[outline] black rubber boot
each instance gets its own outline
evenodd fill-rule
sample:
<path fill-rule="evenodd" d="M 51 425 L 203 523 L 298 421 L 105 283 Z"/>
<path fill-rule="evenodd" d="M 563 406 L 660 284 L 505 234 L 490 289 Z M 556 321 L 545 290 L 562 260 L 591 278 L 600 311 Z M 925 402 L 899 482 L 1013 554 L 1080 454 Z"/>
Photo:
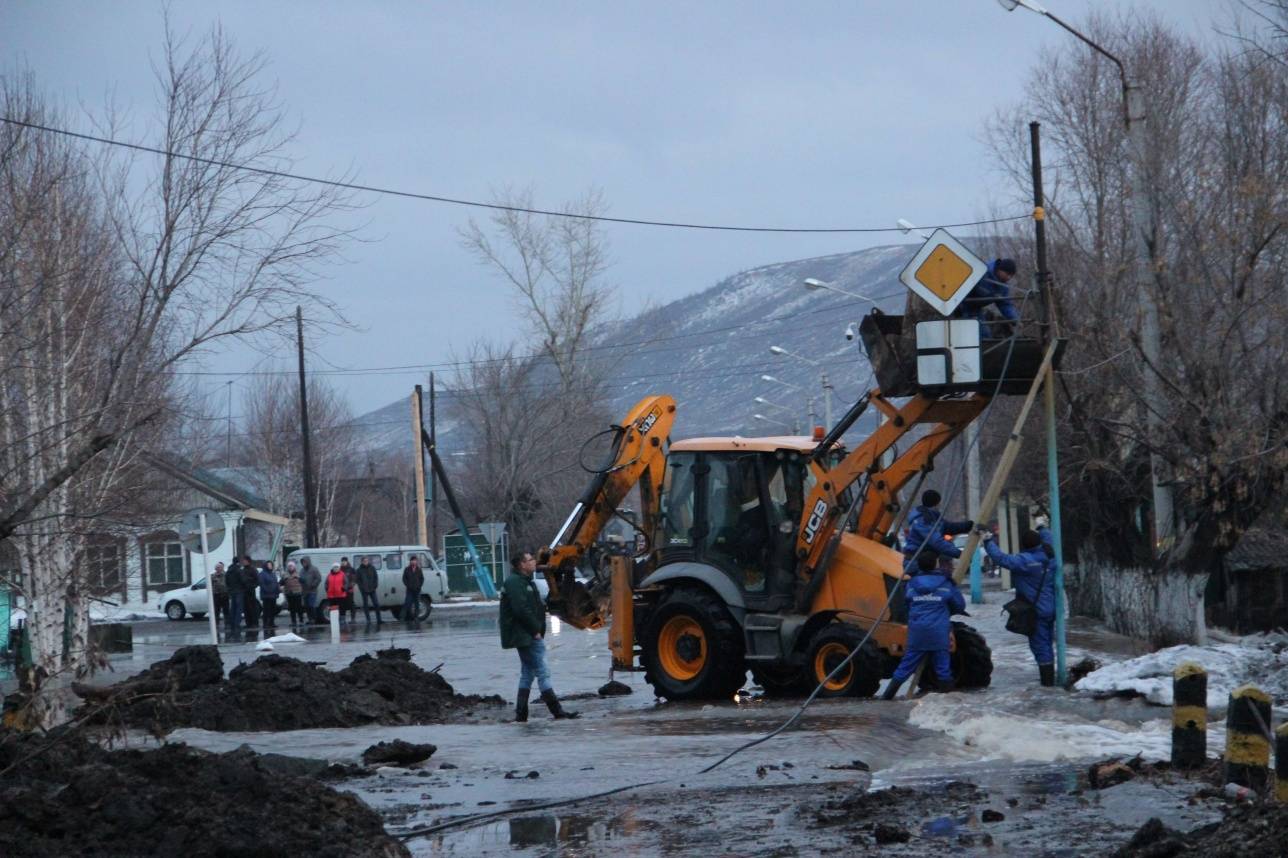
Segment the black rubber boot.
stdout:
<path fill-rule="evenodd" d="M 950 678 L 946 680 L 936 678 L 933 693 L 949 693 L 955 691 L 956 687 L 955 679 Z"/>
<path fill-rule="evenodd" d="M 1040 680 L 1040 684 L 1045 687 L 1053 687 L 1055 684 L 1055 678 L 1054 665 L 1050 664 L 1039 665 Z"/>
<path fill-rule="evenodd" d="M 579 713 L 565 710 L 561 705 L 553 689 L 541 692 L 541 698 L 547 706 L 555 719 L 574 719 L 579 717 Z"/>
<path fill-rule="evenodd" d="M 528 722 L 530 689 L 523 689 L 518 691 L 516 702 L 515 715 L 515 722 L 520 723 Z"/>
<path fill-rule="evenodd" d="M 905 680 L 897 680 L 891 679 L 886 688 L 882 694 L 881 699 L 886 700 L 893 700 L 898 693 Z"/>

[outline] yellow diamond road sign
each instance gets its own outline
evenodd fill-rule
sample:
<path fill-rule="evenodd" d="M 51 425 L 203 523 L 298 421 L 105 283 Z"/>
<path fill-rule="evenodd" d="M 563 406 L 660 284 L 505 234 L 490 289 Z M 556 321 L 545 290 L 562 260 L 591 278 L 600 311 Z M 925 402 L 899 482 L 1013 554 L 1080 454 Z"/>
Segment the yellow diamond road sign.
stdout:
<path fill-rule="evenodd" d="M 937 229 L 898 276 L 900 281 L 944 316 L 949 316 L 986 272 L 988 266 L 945 230 Z"/>

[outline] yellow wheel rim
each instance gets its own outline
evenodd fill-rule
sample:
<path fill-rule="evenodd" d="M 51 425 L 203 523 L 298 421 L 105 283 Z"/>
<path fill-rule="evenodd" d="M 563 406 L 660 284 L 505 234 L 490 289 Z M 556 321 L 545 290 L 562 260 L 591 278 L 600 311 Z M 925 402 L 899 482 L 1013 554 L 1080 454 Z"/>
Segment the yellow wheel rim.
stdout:
<path fill-rule="evenodd" d="M 824 678 L 843 660 L 849 655 L 849 649 L 843 644 L 836 642 L 829 642 L 820 647 L 815 655 L 814 662 L 815 683 L 822 682 L 825 690 L 836 692 L 843 691 L 850 683 L 853 676 L 854 666 L 852 662 L 846 665 L 844 669 L 830 680 L 823 682 Z"/>
<path fill-rule="evenodd" d="M 667 621 L 662 628 L 658 638 L 658 653 L 662 669 L 675 680 L 688 681 L 696 677 L 705 665 L 707 657 L 707 644 L 702 627 L 696 620 L 687 616 L 676 616 Z"/>

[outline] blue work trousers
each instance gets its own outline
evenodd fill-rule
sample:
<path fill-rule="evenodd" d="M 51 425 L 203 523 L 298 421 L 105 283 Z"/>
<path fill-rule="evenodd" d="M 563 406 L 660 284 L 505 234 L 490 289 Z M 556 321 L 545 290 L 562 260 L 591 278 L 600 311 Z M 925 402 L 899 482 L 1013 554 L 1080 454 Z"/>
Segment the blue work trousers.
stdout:
<path fill-rule="evenodd" d="M 1030 649 L 1038 666 L 1054 664 L 1053 640 L 1054 626 L 1054 617 L 1043 618 L 1039 616 L 1037 629 L 1033 635 L 1029 637 L 1029 643 Z"/>
<path fill-rule="evenodd" d="M 228 628 L 235 629 L 239 627 L 244 613 L 244 591 L 239 588 L 230 588 L 228 595 L 229 603 L 227 614 L 228 624 Z"/>
<path fill-rule="evenodd" d="M 537 639 L 527 646 L 516 648 L 521 662 L 521 668 L 519 686 L 520 691 L 529 690 L 535 678 L 541 692 L 552 691 L 552 684 L 550 678 L 550 672 L 546 662 L 546 648 L 544 639 Z"/>
<path fill-rule="evenodd" d="M 317 595 L 316 591 L 304 593 L 305 616 L 309 622 L 320 622 L 318 612 Z"/>
<path fill-rule="evenodd" d="M 923 658 L 929 656 L 931 660 L 931 665 L 938 680 L 948 681 L 952 680 L 949 650 L 939 650 L 929 651 L 908 649 L 892 675 L 892 680 L 896 682 L 902 682 L 912 675 L 917 669 Z"/>

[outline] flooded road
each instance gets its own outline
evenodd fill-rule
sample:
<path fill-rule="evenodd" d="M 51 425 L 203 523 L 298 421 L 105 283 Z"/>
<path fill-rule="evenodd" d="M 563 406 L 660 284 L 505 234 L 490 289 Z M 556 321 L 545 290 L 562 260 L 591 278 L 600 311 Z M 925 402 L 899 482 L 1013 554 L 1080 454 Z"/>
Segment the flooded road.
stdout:
<path fill-rule="evenodd" d="M 972 607 L 971 623 L 986 635 L 994 654 L 993 686 L 984 691 L 930 696 L 915 701 L 823 700 L 813 703 L 793 729 L 734 758 L 707 776 L 696 773 L 737 747 L 776 728 L 795 712 L 800 703 L 761 698 L 752 688 L 728 703 L 670 704 L 655 700 L 640 673 L 616 673 L 635 693 L 600 699 L 594 691 L 610 678 L 606 631 L 582 632 L 552 621 L 548 647 L 555 688 L 582 719 L 554 722 L 538 703 L 528 724 L 512 724 L 512 709 L 484 710 L 467 723 L 295 731 L 284 733 L 217 733 L 185 728 L 168 739 L 219 752 L 246 744 L 258 751 L 355 763 L 368 745 L 396 738 L 438 746 L 428 763 L 338 783 L 379 810 L 395 835 L 462 816 L 580 797 L 635 784 L 662 783 L 548 812 L 527 813 L 409 841 L 414 854 L 528 854 L 691 851 L 708 843 L 737 851 L 791 851 L 804 842 L 821 849 L 832 835 L 812 824 L 806 808 L 874 786 L 926 786 L 968 780 L 990 793 L 971 813 L 992 805 L 1016 819 L 1001 828 L 1018 844 L 1047 830 L 1015 807 L 1055 819 L 1042 795 L 1075 816 L 1085 810 L 1075 784 L 1087 761 L 1121 754 L 1163 759 L 1170 750 L 1169 710 L 1124 698 L 1104 700 L 1039 686 L 1026 640 L 1002 630 L 999 593 L 989 593 L 992 604 Z M 440 670 L 459 693 L 498 694 L 512 702 L 518 669 L 516 654 L 499 649 L 495 606 L 440 607 L 418 630 L 397 623 L 345 629 L 339 644 L 330 643 L 328 628 L 302 630 L 306 643 L 278 645 L 275 652 L 341 669 L 361 654 L 392 645 L 410 648 L 415 663 Z M 135 625 L 135 653 L 114 658 L 107 683 L 136 672 L 183 645 L 209 642 L 203 622 L 148 622 Z M 1168 815 L 1184 802 L 1148 783 L 1115 793 L 1111 810 L 1097 793 L 1096 819 L 1106 832 L 1130 832 L 1151 816 Z M 1110 662 L 1141 651 L 1133 642 L 1076 622 L 1070 633 L 1070 664 L 1087 654 Z M 226 669 L 256 659 L 260 632 L 220 646 Z M 1211 816 L 1178 809 L 1168 823 L 1190 828 Z"/>

